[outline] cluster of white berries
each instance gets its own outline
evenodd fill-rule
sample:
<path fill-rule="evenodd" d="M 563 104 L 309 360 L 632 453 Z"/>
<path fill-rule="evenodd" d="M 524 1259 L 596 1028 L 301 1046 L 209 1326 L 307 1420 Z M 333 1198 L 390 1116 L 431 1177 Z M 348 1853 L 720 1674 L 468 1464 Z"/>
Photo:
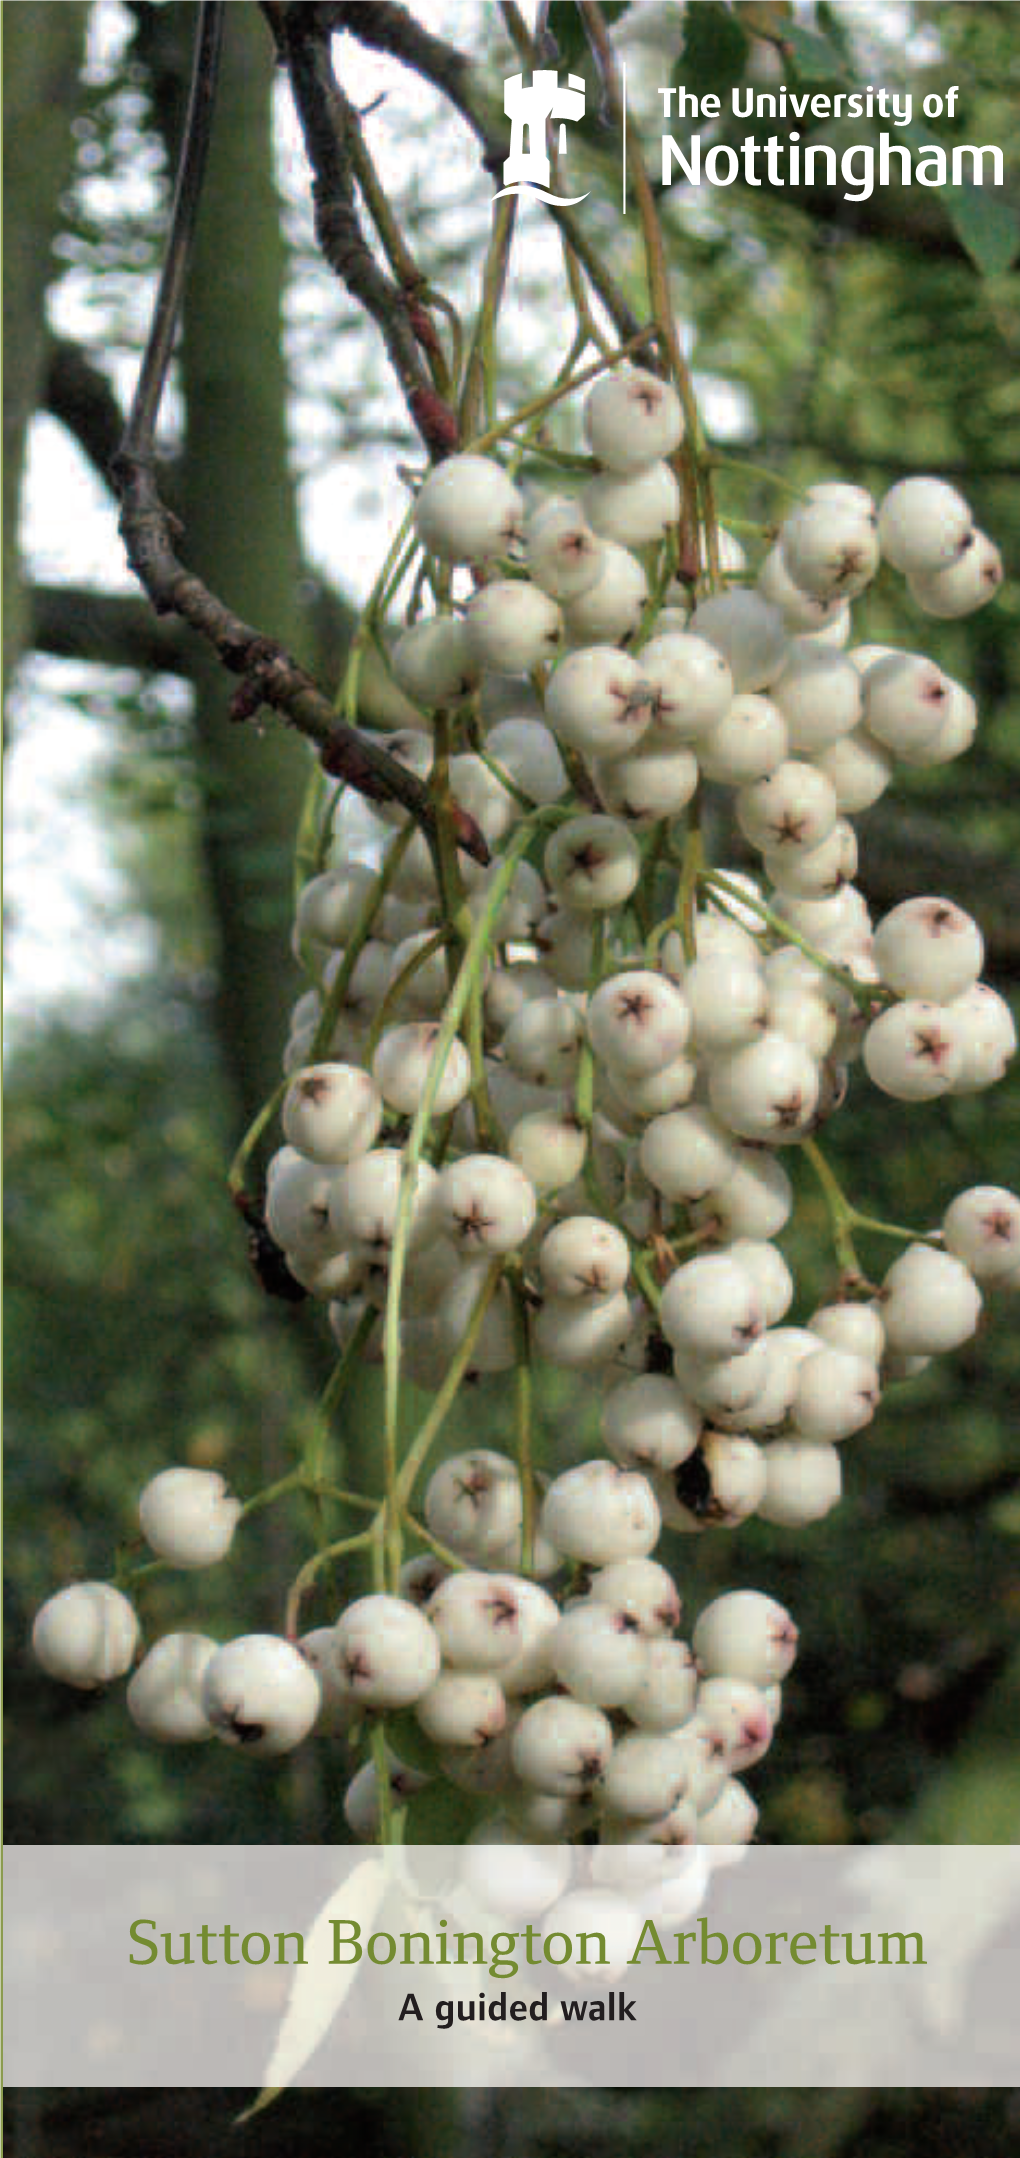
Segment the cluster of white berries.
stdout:
<path fill-rule="evenodd" d="M 784 1608 L 752 1590 L 723 1595 L 702 1612 L 689 1645 L 675 1637 L 682 1606 L 670 1573 L 649 1555 L 659 1535 L 660 1513 L 649 1480 L 604 1461 L 587 1462 L 555 1479 L 546 1489 L 536 1536 L 547 1573 L 572 1562 L 573 1587 L 561 1604 L 539 1581 L 499 1567 L 508 1550 L 520 1547 L 521 1490 L 515 1466 L 506 1456 L 482 1449 L 449 1460 L 432 1476 L 425 1511 L 464 1562 L 456 1569 L 430 1558 L 409 1562 L 401 1579 L 404 1598 L 369 1595 L 348 1608 L 334 1629 L 320 1629 L 303 1644 L 315 1657 L 333 1716 L 351 1718 L 362 1704 L 380 1709 L 413 1706 L 418 1723 L 437 1749 L 436 1772 L 498 1806 L 488 1824 L 528 1842 L 563 1842 L 596 1825 L 604 1842 L 673 1844 L 742 1842 L 752 1836 L 758 1810 L 737 1777 L 766 1752 L 780 1711 L 780 1687 L 796 1652 L 797 1630 Z M 370 1839 L 378 1826 L 378 1783 L 374 1761 L 357 1772 L 344 1809 L 353 1834 Z M 392 1791 L 404 1797 L 428 1776 L 392 1757 Z"/>
<path fill-rule="evenodd" d="M 448 785 L 497 858 L 489 868 L 459 857 L 468 916 L 491 920 L 472 1031 L 443 1029 L 456 957 L 431 848 L 395 806 L 383 809 L 383 872 L 328 857 L 299 896 L 295 947 L 313 982 L 293 1009 L 280 1147 L 268 1169 L 265 1221 L 298 1284 L 327 1303 L 335 1338 L 379 1359 L 398 1223 L 411 1205 L 398 1329 L 403 1374 L 433 1392 L 476 1323 L 465 1377 L 506 1373 L 521 1357 L 522 1318 L 533 1357 L 595 1376 L 606 1457 L 567 1471 L 545 1488 L 533 1537 L 515 1464 L 485 1449 L 444 1462 L 427 1485 L 424 1521 L 436 1552 L 405 1565 L 398 1593 L 367 1595 L 299 1643 L 256 1634 L 220 1646 L 197 1632 L 158 1640 L 130 1679 L 127 1706 L 143 1731 L 171 1741 L 217 1736 L 254 1754 L 286 1751 L 314 1728 L 347 1732 L 362 1715 L 412 1709 L 444 1775 L 498 1803 L 507 1833 L 561 1841 L 595 1821 L 604 1841 L 729 1842 L 751 1836 L 757 1811 L 736 1777 L 768 1748 L 797 1635 L 787 1612 L 753 1589 L 721 1596 L 679 1642 L 680 1598 L 654 1552 L 663 1526 L 688 1533 L 758 1517 L 791 1528 L 820 1520 L 840 1498 L 842 1443 L 871 1421 L 886 1386 L 974 1334 L 986 1286 L 1020 1286 L 1020 1198 L 980 1185 L 954 1198 L 939 1227 L 901 1250 L 876 1290 L 853 1283 L 801 1324 L 787 1324 L 796 1285 L 777 1243 L 793 1208 L 788 1156 L 841 1107 L 856 1060 L 880 1089 L 906 1101 L 982 1089 L 1000 1078 L 1017 1042 L 1008 1005 L 980 979 L 984 944 L 975 921 L 944 897 L 908 899 L 874 927 L 859 889 L 853 816 L 876 801 L 899 763 L 941 764 L 965 751 L 977 725 L 973 698 L 927 657 L 849 642 L 850 606 L 884 560 L 903 573 L 921 611 L 946 619 L 994 596 L 1002 564 L 957 491 L 934 478 L 902 481 L 881 502 L 838 482 L 813 487 L 786 519 L 754 585 L 731 582 L 693 607 L 677 584 L 653 607 L 646 564 L 681 514 L 671 456 L 684 436 L 681 402 L 667 383 L 630 367 L 603 376 L 586 398 L 585 431 L 597 468 L 581 499 L 528 502 L 497 461 L 453 456 L 424 480 L 413 515 L 440 592 L 467 566 L 474 593 L 405 629 L 391 662 L 422 723 L 386 745 L 424 779 L 431 773 L 435 713 L 453 721 Z M 74 1685 L 103 1685 L 135 1662 L 139 1627 L 128 1599 L 104 1583 L 64 1589 L 38 1614 L 34 1647 L 47 1670 Z M 764 880 L 722 871 L 664 921 L 648 923 L 656 860 L 702 781 L 727 786 Z M 216 1476 L 179 1467 L 156 1477 L 141 1498 L 142 1533 L 170 1565 L 198 1568 L 224 1556 L 241 1510 Z M 374 1762 L 355 1774 L 346 1803 L 352 1833 L 371 1837 L 380 1817 Z M 405 1157 L 407 1128 L 427 1097 L 443 1134 L 435 1160 Z M 526 818 L 536 842 L 491 902 L 501 855 Z M 426 1773 L 393 1757 L 392 1790 L 405 1797 Z"/>

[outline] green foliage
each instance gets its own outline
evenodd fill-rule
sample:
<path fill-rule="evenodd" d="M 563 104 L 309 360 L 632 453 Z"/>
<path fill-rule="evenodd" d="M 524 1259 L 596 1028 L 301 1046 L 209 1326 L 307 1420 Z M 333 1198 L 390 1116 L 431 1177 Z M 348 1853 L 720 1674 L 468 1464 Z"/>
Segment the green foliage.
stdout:
<path fill-rule="evenodd" d="M 549 13 L 549 29 L 557 48 L 559 66 L 563 68 L 575 67 L 588 61 L 590 57 L 590 47 L 582 12 L 574 0 L 553 0 Z M 631 0 L 604 0 L 601 10 L 604 21 L 611 30 L 630 9 Z"/>
<path fill-rule="evenodd" d="M 962 187 L 951 191 L 949 203 L 952 222 L 970 257 L 985 277 L 996 277 L 1011 269 L 1020 250 L 1020 217 L 1011 206 L 989 190 Z"/>
<path fill-rule="evenodd" d="M 731 9 L 715 0 L 703 0 L 703 4 L 686 11 L 682 52 L 679 65 L 684 88 L 701 100 L 707 95 L 716 95 L 725 101 L 732 85 L 740 80 L 750 47 L 749 37 Z"/>
<path fill-rule="evenodd" d="M 796 80 L 805 84 L 838 84 L 847 80 L 850 63 L 847 52 L 828 37 L 797 23 L 791 23 L 784 29 L 783 42 L 793 61 Z"/>

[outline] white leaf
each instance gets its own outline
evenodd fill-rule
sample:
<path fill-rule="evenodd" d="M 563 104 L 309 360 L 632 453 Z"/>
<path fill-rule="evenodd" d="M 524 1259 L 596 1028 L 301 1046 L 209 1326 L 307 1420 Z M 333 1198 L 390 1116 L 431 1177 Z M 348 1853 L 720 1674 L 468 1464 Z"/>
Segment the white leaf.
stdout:
<path fill-rule="evenodd" d="M 360 1863 L 323 1906 L 305 1940 L 306 1962 L 295 1967 L 293 1983 L 258 2099 L 239 2116 L 239 2123 L 252 2118 L 293 2082 L 322 2041 L 341 2008 L 361 1967 L 361 1962 L 332 1963 L 332 1920 L 355 1920 L 363 1931 L 370 1927 L 384 1896 L 389 1869 L 381 1859 L 373 1858 Z"/>

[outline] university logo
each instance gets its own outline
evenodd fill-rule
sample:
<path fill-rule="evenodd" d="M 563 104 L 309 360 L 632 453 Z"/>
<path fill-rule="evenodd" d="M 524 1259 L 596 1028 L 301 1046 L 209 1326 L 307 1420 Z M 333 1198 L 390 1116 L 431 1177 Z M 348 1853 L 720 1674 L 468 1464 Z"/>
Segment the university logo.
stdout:
<path fill-rule="evenodd" d="M 560 122 L 560 152 L 566 151 L 565 122 L 582 120 L 585 112 L 585 86 L 583 78 L 568 74 L 567 87 L 560 88 L 557 70 L 535 69 L 530 86 L 525 87 L 522 73 L 505 80 L 504 110 L 511 123 L 510 149 L 503 168 L 504 185 L 495 197 L 533 192 L 546 202 L 567 207 L 587 199 L 586 195 L 563 197 L 549 192 L 551 165 L 546 145 L 546 128 L 549 121 Z"/>

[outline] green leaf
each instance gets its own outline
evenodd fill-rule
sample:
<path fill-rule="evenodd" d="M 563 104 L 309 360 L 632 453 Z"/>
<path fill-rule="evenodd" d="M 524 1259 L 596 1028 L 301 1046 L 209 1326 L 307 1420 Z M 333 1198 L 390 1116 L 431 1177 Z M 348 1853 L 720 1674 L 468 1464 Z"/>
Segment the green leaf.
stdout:
<path fill-rule="evenodd" d="M 680 64 L 684 88 L 701 99 L 707 95 L 717 95 L 726 103 L 731 89 L 742 77 L 749 47 L 748 36 L 729 8 L 718 0 L 700 0 L 700 5 L 687 11 Z"/>
<path fill-rule="evenodd" d="M 591 58 L 590 47 L 582 15 L 574 0 L 555 0 L 549 11 L 548 26 L 558 48 L 560 67 L 572 67 Z M 603 0 L 601 12 L 607 27 L 611 27 L 628 9 L 631 0 Z"/>
<path fill-rule="evenodd" d="M 1020 251 L 1020 214 L 993 191 L 968 187 L 946 189 L 943 196 L 950 219 L 959 239 L 982 276 L 992 277 L 1002 274 L 1011 267 Z"/>
<path fill-rule="evenodd" d="M 836 8 L 824 0 L 819 0 L 817 11 L 817 21 L 820 31 L 840 55 L 846 69 L 853 63 L 853 51 L 846 25 Z"/>
<path fill-rule="evenodd" d="M 440 1767 L 440 1751 L 424 1732 L 412 1710 L 404 1710 L 387 1716 L 387 1739 L 400 1761 L 427 1774 L 436 1774 Z"/>
<path fill-rule="evenodd" d="M 783 41 L 793 62 L 797 77 L 804 82 L 839 82 L 846 78 L 845 62 L 835 45 L 817 32 L 805 29 L 798 25 L 790 25 L 785 28 Z"/>

